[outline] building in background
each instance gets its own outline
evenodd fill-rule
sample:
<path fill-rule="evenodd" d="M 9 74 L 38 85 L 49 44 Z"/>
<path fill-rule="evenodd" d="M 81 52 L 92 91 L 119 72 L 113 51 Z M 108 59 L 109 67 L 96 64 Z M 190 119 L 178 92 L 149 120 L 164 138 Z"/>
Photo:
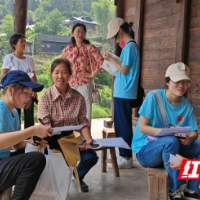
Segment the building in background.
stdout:
<path fill-rule="evenodd" d="M 65 25 L 70 28 L 72 29 L 73 25 L 78 24 L 76 23 L 81 23 L 85 24 L 86 28 L 89 29 L 87 28 L 92 29 L 96 29 L 94 28 L 98 25 L 102 25 L 98 23 L 97 22 L 92 20 L 90 17 L 86 16 L 82 16 L 80 17 L 71 17 L 69 20 L 65 20 Z"/>
<path fill-rule="evenodd" d="M 68 45 L 71 38 L 71 36 L 64 36 L 50 35 L 42 34 L 38 34 L 38 40 L 41 44 L 41 53 L 52 54 L 61 54 L 64 48 Z"/>

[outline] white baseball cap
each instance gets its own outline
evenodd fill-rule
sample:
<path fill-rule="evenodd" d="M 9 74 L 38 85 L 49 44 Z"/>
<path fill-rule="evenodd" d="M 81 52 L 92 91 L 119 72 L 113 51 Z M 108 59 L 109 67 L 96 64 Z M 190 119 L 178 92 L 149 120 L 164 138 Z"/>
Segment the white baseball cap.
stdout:
<path fill-rule="evenodd" d="M 113 37 L 117 34 L 119 30 L 121 25 L 124 24 L 124 20 L 122 18 L 116 17 L 112 19 L 111 20 L 108 24 L 108 30 L 107 39 L 111 39 Z"/>
<path fill-rule="evenodd" d="M 180 62 L 173 64 L 168 67 L 166 71 L 165 77 L 170 77 L 170 79 L 174 82 L 178 82 L 178 81 L 186 79 L 190 81 L 191 82 L 192 82 L 189 76 L 190 72 L 190 70 L 184 63 Z"/>

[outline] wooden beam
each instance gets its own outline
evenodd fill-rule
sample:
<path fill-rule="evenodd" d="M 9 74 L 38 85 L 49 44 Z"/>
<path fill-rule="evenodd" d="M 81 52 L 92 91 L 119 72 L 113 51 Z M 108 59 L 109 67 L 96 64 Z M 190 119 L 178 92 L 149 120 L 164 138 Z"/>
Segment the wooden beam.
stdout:
<path fill-rule="evenodd" d="M 143 23 L 144 7 L 144 0 L 138 0 L 136 1 L 135 16 L 135 40 L 137 44 L 139 49 L 141 50 L 142 46 L 142 29 Z"/>
<path fill-rule="evenodd" d="M 27 16 L 27 12 L 28 0 L 15 0 L 15 4 L 14 21 L 14 28 L 13 33 L 21 33 L 25 35 L 26 33 L 26 28 Z"/>
<path fill-rule="evenodd" d="M 176 47 L 175 62 L 185 62 L 185 58 L 186 44 L 186 28 L 187 24 L 188 8 L 188 0 L 183 0 L 178 3 L 180 7 L 179 8 L 179 15 L 177 31 L 176 40 Z"/>
<path fill-rule="evenodd" d="M 116 17 L 124 18 L 124 0 L 115 0 L 115 5 L 117 6 L 116 9 Z M 112 119 L 114 119 L 114 104 L 113 91 L 115 76 L 113 76 L 112 79 L 112 95 L 111 110 Z M 114 47 L 115 51 L 114 53 L 118 56 L 120 56 L 121 52 L 121 49 L 118 43 L 114 42 Z"/>
<path fill-rule="evenodd" d="M 136 0 L 135 17 L 135 40 L 137 44 L 140 51 L 140 72 L 141 70 L 141 56 L 142 50 L 141 52 L 142 46 L 142 31 L 143 23 L 144 9 L 144 5 L 145 1 L 143 0 Z M 135 108 L 133 111 L 133 115 L 134 117 L 138 117 L 138 112 L 139 108 Z M 141 82 L 141 78 L 139 78 L 139 82 Z M 140 75 L 141 77 L 141 72 Z"/>

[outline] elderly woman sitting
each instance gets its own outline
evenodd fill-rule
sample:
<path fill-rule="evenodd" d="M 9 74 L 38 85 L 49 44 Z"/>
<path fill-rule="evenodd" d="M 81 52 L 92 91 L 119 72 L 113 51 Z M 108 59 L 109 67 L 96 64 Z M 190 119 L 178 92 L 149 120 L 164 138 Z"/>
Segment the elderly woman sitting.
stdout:
<path fill-rule="evenodd" d="M 86 143 L 91 144 L 93 143 L 93 139 L 90 132 L 89 127 L 88 119 L 86 117 L 86 105 L 84 97 L 77 91 L 71 88 L 68 83 L 69 78 L 72 72 L 71 71 L 70 64 L 68 60 L 61 58 L 53 61 L 51 68 L 51 75 L 54 83 L 52 87 L 46 90 L 40 97 L 39 101 L 38 116 L 46 126 L 51 127 L 56 127 L 77 125 L 82 124 L 83 128 L 81 129 L 81 133 L 83 137 L 86 141 Z M 83 181 L 84 177 L 88 172 L 97 162 L 98 158 L 94 150 L 89 150 L 83 146 L 79 146 L 81 158 L 81 162 L 79 164 L 77 168 L 80 181 L 81 185 L 81 191 L 88 191 L 88 187 Z M 72 180 L 72 183 L 76 184 L 75 180 Z M 55 138 L 56 143 L 57 138 L 53 136 L 52 138 Z"/>

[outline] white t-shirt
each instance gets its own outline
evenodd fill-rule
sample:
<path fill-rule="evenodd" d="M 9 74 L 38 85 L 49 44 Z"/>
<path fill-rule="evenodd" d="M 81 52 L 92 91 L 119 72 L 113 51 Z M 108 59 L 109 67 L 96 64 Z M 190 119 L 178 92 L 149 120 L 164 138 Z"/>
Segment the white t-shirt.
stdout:
<path fill-rule="evenodd" d="M 33 58 L 27 55 L 23 55 L 27 58 L 23 59 L 20 59 L 14 56 L 12 52 L 11 54 L 6 55 L 4 59 L 2 69 L 9 69 L 10 71 L 15 70 L 20 70 L 26 72 L 24 73 L 29 73 L 33 71 L 36 71 L 36 68 Z"/>

